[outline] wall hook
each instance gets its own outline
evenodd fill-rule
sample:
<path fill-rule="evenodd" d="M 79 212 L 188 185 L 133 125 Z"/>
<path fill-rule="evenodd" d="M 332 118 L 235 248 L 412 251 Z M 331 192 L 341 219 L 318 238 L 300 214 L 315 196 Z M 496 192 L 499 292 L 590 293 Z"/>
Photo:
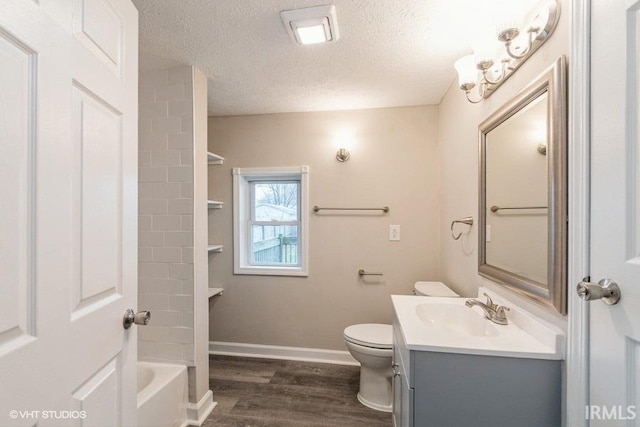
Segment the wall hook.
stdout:
<path fill-rule="evenodd" d="M 454 225 L 457 223 L 468 225 L 470 228 L 473 224 L 473 218 L 469 216 L 461 219 L 452 221 L 451 224 L 451 234 L 453 239 L 455 240 L 459 240 L 464 232 L 460 232 L 456 235 L 454 235 Z"/>

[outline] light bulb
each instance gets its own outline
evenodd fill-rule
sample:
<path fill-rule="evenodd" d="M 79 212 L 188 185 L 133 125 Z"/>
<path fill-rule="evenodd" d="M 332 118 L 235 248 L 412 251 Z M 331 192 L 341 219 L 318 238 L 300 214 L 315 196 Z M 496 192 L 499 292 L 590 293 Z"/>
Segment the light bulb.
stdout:
<path fill-rule="evenodd" d="M 459 59 L 455 62 L 454 66 L 458 74 L 459 80 L 459 86 L 461 89 L 468 90 L 472 88 L 476 85 L 478 72 L 475 61 L 474 55 L 468 55 Z"/>

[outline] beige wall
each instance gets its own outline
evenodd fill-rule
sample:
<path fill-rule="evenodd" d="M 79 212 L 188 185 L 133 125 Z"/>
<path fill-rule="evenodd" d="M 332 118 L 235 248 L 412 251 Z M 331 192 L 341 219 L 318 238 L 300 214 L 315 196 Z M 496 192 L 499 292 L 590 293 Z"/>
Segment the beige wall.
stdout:
<path fill-rule="evenodd" d="M 478 164 L 478 125 L 492 113 L 521 90 L 554 62 L 558 57 L 569 53 L 570 5 L 568 0 L 562 0 L 560 21 L 553 35 L 519 70 L 488 99 L 479 104 L 471 104 L 466 100 L 463 92 L 457 88 L 457 79 L 452 85 L 439 106 L 439 138 L 441 171 L 440 180 L 441 184 L 440 193 L 441 272 L 444 281 L 460 294 L 466 296 L 475 296 L 479 286 L 486 285 L 499 292 L 508 293 L 509 298 L 518 299 L 516 294 L 509 292 L 482 278 L 477 274 Z M 451 220 L 472 215 L 476 221 L 471 232 L 458 241 L 454 241 L 450 236 L 449 228 Z M 563 326 L 565 320 L 545 309 L 536 311 L 542 316 Z M 531 304 L 530 308 L 535 309 L 537 306 Z"/>
<path fill-rule="evenodd" d="M 225 157 L 225 165 L 209 168 L 209 197 L 227 202 L 223 210 L 212 210 L 209 215 L 209 243 L 224 243 L 224 252 L 210 257 L 210 285 L 224 287 L 225 293 L 210 304 L 210 337 L 212 341 L 232 342 L 344 350 L 342 331 L 347 325 L 369 322 L 391 323 L 391 306 L 389 295 L 410 293 L 414 281 L 439 279 L 438 134 L 438 108 L 433 106 L 336 112 L 302 113 L 231 117 L 210 117 L 209 122 L 209 149 Z M 319 215 L 308 213 L 310 229 L 310 272 L 308 278 L 233 275 L 232 218 L 232 167 L 310 165 L 310 205 L 349 207 L 388 206 L 392 209 L 388 215 Z M 350 134 L 352 139 L 351 160 L 341 164 L 334 158 L 340 135 Z M 358 278 L 359 268 L 384 272 L 384 280 L 367 284 Z M 401 224 L 401 242 L 390 242 L 388 238 L 390 224 Z"/>

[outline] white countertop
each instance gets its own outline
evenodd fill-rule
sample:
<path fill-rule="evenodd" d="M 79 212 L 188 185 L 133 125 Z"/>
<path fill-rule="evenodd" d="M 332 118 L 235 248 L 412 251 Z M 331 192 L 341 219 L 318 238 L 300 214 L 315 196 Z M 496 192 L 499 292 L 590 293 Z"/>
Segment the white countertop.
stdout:
<path fill-rule="evenodd" d="M 464 305 L 467 298 L 440 298 L 400 295 L 392 295 L 393 308 L 400 324 L 404 341 L 410 350 L 493 356 L 555 360 L 564 360 L 565 335 L 561 330 L 534 317 L 516 306 L 505 304 L 512 310 L 508 313 L 509 325 L 496 325 L 484 317 L 482 309 L 478 307 L 469 308 Z M 434 308 L 433 312 L 451 312 L 447 317 L 437 318 L 438 314 L 434 314 L 435 320 L 425 323 L 415 308 L 423 304 L 456 305 L 461 307 L 442 306 Z M 429 305 L 420 307 L 423 319 L 428 317 Z M 466 327 L 476 331 L 476 336 L 466 333 Z M 463 312 L 462 308 L 476 312 L 477 318 L 471 313 Z M 485 330 L 487 336 L 481 336 Z"/>

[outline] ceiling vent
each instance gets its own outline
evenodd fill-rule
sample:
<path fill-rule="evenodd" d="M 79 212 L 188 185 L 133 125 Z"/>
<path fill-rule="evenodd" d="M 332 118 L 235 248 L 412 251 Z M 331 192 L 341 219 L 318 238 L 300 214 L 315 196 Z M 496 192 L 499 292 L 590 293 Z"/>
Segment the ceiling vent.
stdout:
<path fill-rule="evenodd" d="M 336 9 L 334 5 L 324 5 L 313 7 L 282 11 L 280 12 L 281 18 L 291 38 L 297 43 L 302 45 L 332 42 L 336 41 L 339 37 L 336 14 Z"/>

